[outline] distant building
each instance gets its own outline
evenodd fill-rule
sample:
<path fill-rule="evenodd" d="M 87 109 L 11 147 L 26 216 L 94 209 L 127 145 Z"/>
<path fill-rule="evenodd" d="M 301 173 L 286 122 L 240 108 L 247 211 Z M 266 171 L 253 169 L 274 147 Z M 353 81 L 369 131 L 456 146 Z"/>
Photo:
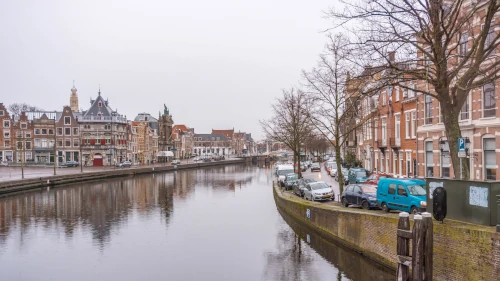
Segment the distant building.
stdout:
<path fill-rule="evenodd" d="M 181 124 L 173 126 L 172 131 L 172 140 L 175 148 L 174 153 L 175 157 L 181 159 L 190 158 L 193 154 L 193 150 L 194 142 L 193 144 L 194 133 L 194 129 L 193 129 Z"/>
<path fill-rule="evenodd" d="M 126 160 L 127 156 L 127 121 L 126 116 L 121 115 L 110 107 L 109 102 L 102 97 L 99 89 L 97 98 L 89 101 L 91 105 L 89 109 L 81 113 L 81 117 L 77 120 L 80 124 L 80 131 L 82 139 L 82 153 L 84 158 L 84 162 L 88 165 L 94 166 L 113 165 L 119 162 Z"/>
<path fill-rule="evenodd" d="M 164 104 L 164 110 L 163 114 L 159 113 L 158 126 L 158 147 L 159 151 L 170 151 L 173 147 L 172 135 L 173 119 L 169 112 L 169 109 Z"/>
<path fill-rule="evenodd" d="M 202 157 L 223 156 L 227 156 L 232 149 L 231 146 L 231 141 L 223 134 L 194 134 L 194 143 L 193 150 L 194 154 Z"/>
<path fill-rule="evenodd" d="M 79 104 L 77 90 L 75 87 L 74 83 L 73 82 L 73 86 L 71 90 L 70 103 L 70 107 L 73 112 L 79 112 Z"/>

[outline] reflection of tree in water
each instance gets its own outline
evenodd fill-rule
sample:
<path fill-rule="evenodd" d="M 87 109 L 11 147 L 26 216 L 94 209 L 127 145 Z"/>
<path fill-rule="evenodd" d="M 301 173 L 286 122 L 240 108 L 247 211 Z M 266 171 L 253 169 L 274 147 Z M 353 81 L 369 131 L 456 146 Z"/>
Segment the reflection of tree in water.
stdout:
<path fill-rule="evenodd" d="M 294 281 L 301 280 L 319 280 L 318 276 L 312 266 L 314 259 L 307 247 L 304 246 L 302 239 L 290 229 L 283 229 L 278 232 L 277 239 L 277 251 L 273 252 L 267 253 L 267 263 L 265 273 L 266 280 Z"/>

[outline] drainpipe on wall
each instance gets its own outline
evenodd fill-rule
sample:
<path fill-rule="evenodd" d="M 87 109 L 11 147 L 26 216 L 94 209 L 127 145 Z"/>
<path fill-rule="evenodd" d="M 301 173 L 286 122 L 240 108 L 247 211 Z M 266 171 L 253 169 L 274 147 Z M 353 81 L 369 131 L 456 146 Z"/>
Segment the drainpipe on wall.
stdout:
<path fill-rule="evenodd" d="M 414 168 L 414 178 L 417 178 L 418 174 L 419 163 L 418 160 L 418 135 L 417 131 L 418 127 L 418 95 L 416 98 L 416 118 L 415 122 L 416 121 L 417 128 L 415 128 L 416 134 L 416 149 L 415 153 L 416 157 L 416 164 Z M 411 118 L 411 112 L 410 114 L 410 120 Z M 412 162 L 411 164 L 413 164 Z"/>

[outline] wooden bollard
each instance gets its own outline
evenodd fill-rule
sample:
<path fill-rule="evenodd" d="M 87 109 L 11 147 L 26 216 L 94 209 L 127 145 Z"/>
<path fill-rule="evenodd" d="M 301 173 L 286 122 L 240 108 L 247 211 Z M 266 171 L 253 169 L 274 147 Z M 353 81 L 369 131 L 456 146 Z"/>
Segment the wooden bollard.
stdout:
<path fill-rule="evenodd" d="M 411 257 L 408 255 L 410 254 L 409 241 L 412 236 L 412 234 L 410 230 L 409 213 L 403 212 L 399 214 L 399 217 L 397 235 L 397 253 L 399 260 L 397 270 L 397 281 L 409 281 L 409 267 L 411 264 Z"/>
<path fill-rule="evenodd" d="M 425 234 L 423 231 L 423 223 L 421 215 L 414 215 L 414 219 L 412 245 L 412 281 L 423 281 L 423 277 L 424 271 L 423 273 L 424 253 L 424 240 Z"/>
<path fill-rule="evenodd" d="M 430 213 L 426 212 L 422 213 L 423 218 L 424 238 L 424 258 L 423 271 L 424 277 L 423 275 L 423 280 L 428 281 L 432 281 L 433 275 L 433 223 L 432 218 Z"/>

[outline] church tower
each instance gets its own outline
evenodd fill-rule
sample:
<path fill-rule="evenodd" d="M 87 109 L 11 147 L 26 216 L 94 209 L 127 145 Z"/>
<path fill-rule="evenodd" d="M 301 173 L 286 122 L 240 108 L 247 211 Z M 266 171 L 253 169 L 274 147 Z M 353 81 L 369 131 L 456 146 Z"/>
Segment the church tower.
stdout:
<path fill-rule="evenodd" d="M 73 82 L 73 86 L 71 89 L 70 103 L 70 107 L 74 113 L 79 111 L 79 104 L 78 100 L 77 89 L 75 88 L 74 81 Z"/>

